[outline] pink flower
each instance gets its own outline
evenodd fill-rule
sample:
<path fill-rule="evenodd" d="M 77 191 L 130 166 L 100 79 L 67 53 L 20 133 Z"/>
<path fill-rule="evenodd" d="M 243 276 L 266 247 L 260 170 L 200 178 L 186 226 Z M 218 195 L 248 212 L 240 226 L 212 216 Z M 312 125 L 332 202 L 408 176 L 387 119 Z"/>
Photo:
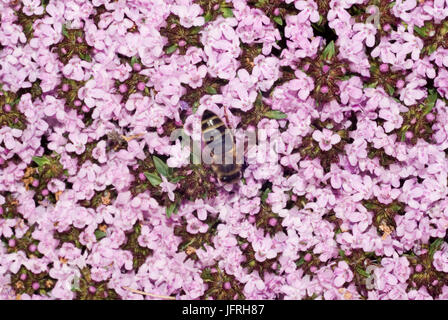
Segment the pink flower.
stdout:
<path fill-rule="evenodd" d="M 341 141 L 341 137 L 337 134 L 335 134 L 330 130 L 329 130 L 325 128 L 321 131 L 317 130 L 314 131 L 312 136 L 314 140 L 318 142 L 319 146 L 322 151 L 327 151 L 331 149 L 333 144 L 334 145 Z"/>

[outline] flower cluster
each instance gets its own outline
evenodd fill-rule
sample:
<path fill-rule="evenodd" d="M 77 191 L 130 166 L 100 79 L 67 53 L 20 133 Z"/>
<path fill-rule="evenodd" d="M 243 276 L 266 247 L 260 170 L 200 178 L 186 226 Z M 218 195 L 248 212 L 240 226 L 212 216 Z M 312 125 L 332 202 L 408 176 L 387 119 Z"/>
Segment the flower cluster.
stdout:
<path fill-rule="evenodd" d="M 0 0 L 0 299 L 448 299 L 448 1 L 442 0 L 120 0 Z M 231 128 L 265 132 L 263 139 L 272 140 L 276 131 L 276 158 L 269 156 L 266 162 L 244 164 L 240 181 L 223 185 L 210 165 L 195 162 L 193 150 L 170 138 L 177 129 L 198 140 L 203 110 L 215 112 Z M 263 152 L 259 143 L 250 150 Z"/>

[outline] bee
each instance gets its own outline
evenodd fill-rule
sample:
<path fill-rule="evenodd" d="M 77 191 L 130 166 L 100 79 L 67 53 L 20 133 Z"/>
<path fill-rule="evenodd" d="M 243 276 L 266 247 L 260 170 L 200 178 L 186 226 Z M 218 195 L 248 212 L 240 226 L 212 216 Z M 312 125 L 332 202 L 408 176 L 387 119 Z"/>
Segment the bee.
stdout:
<path fill-rule="evenodd" d="M 108 149 L 115 151 L 119 150 L 120 149 L 125 149 L 127 146 L 127 142 L 123 137 L 123 135 L 122 135 L 116 131 L 112 131 L 108 133 L 107 134 L 107 139 L 106 141 Z"/>
<path fill-rule="evenodd" d="M 227 184 L 232 184 L 237 182 L 241 177 L 242 166 L 237 164 L 236 149 L 236 145 L 234 137 L 221 118 L 211 111 L 205 110 L 202 116 L 201 122 L 202 136 L 202 141 L 206 144 L 205 147 L 211 156 L 211 167 L 220 182 Z"/>
<path fill-rule="evenodd" d="M 127 147 L 128 142 L 132 140 L 140 137 L 144 135 L 142 134 L 136 134 L 128 137 L 128 136 L 123 135 L 116 131 L 110 131 L 107 135 L 107 147 L 112 150 L 116 151 L 120 149 L 126 149 Z"/>

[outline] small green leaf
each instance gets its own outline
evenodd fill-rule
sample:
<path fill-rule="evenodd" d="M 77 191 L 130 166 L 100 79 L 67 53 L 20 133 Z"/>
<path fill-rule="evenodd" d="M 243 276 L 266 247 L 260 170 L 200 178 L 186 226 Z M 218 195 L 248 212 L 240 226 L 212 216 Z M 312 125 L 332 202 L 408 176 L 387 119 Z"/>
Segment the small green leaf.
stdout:
<path fill-rule="evenodd" d="M 221 7 L 221 11 L 224 18 L 226 18 L 233 17 L 233 13 L 232 9 L 228 8 L 224 8 L 226 7 L 222 8 Z"/>
<path fill-rule="evenodd" d="M 168 177 L 171 175 L 172 171 L 172 169 L 168 167 L 168 165 L 162 160 L 156 156 L 153 156 L 153 161 L 156 168 L 156 169 L 160 175 L 164 175 L 162 176 Z"/>
<path fill-rule="evenodd" d="M 63 23 L 62 28 L 62 33 L 64 36 L 64 37 L 68 38 L 69 36 L 65 23 L 64 25 Z"/>
<path fill-rule="evenodd" d="M 81 59 L 87 61 L 87 62 L 91 62 L 92 60 L 90 55 L 88 54 L 84 54 L 81 52 L 80 51 L 79 55 Z"/>
<path fill-rule="evenodd" d="M 357 267 L 355 268 L 357 273 L 366 278 L 369 278 L 370 276 L 370 274 L 368 273 L 363 269 L 359 266 L 355 266 Z"/>
<path fill-rule="evenodd" d="M 270 188 L 266 188 L 268 189 L 264 190 L 261 196 L 261 201 L 264 202 L 267 200 L 268 196 L 271 191 L 271 189 Z"/>
<path fill-rule="evenodd" d="M 32 157 L 32 160 L 40 167 L 41 167 L 47 164 L 51 164 L 51 162 L 48 158 L 44 157 L 38 157 L 34 156 L 36 157 Z"/>
<path fill-rule="evenodd" d="M 432 110 L 438 98 L 437 91 L 430 89 L 429 92 L 428 96 L 425 102 L 425 106 L 423 110 L 423 115 L 429 114 Z"/>
<path fill-rule="evenodd" d="M 342 259 L 346 259 L 346 256 L 344 250 L 339 250 L 339 255 Z"/>
<path fill-rule="evenodd" d="M 288 115 L 280 111 L 274 110 L 273 110 L 266 112 L 264 115 L 269 118 L 272 119 L 286 119 Z"/>
<path fill-rule="evenodd" d="M 395 91 L 395 90 L 392 86 L 387 83 L 386 85 L 386 89 L 389 94 L 389 95 L 393 96 Z"/>
<path fill-rule="evenodd" d="M 207 22 L 211 21 L 212 17 L 212 13 L 210 12 L 206 12 L 208 13 L 204 16 L 204 20 L 206 24 Z"/>
<path fill-rule="evenodd" d="M 213 87 L 211 86 L 206 87 L 206 91 L 205 89 L 206 93 L 207 93 L 212 95 L 217 94 L 217 90 Z"/>
<path fill-rule="evenodd" d="M 107 234 L 105 232 L 98 229 L 94 232 L 94 233 L 97 240 L 98 241 L 99 241 L 103 238 L 106 237 Z"/>
<path fill-rule="evenodd" d="M 369 83 L 364 85 L 364 88 L 376 88 L 378 83 L 378 81 L 373 81 L 375 82 Z"/>
<path fill-rule="evenodd" d="M 283 26 L 283 21 L 281 17 L 279 16 L 275 16 L 273 19 L 278 25 Z"/>
<path fill-rule="evenodd" d="M 428 36 L 427 31 L 425 27 L 419 28 L 421 27 L 414 26 L 414 31 L 419 35 L 422 37 L 426 37 Z"/>
<path fill-rule="evenodd" d="M 154 173 L 144 172 L 145 177 L 147 178 L 150 183 L 154 186 L 157 186 L 161 184 L 162 183 L 162 179 L 160 178 L 158 174 Z"/>
<path fill-rule="evenodd" d="M 296 266 L 299 267 L 305 263 L 305 261 L 303 257 L 301 258 L 296 262 Z"/>
<path fill-rule="evenodd" d="M 187 178 L 184 176 L 177 176 L 170 180 L 171 183 L 176 183 L 180 181 L 181 180 Z"/>
<path fill-rule="evenodd" d="M 166 214 L 167 218 L 170 218 L 173 213 L 176 213 L 178 208 L 177 207 L 177 203 L 173 202 L 175 203 L 171 203 L 166 209 Z"/>
<path fill-rule="evenodd" d="M 323 51 L 322 55 L 325 61 L 326 60 L 331 60 L 335 54 L 335 48 L 334 41 L 331 41 L 325 48 Z"/>
<path fill-rule="evenodd" d="M 429 256 L 432 258 L 435 252 L 439 250 L 439 249 L 444 242 L 444 240 L 443 238 L 439 238 L 435 240 L 431 243 L 429 250 Z"/>
<path fill-rule="evenodd" d="M 136 56 L 132 56 L 131 59 L 131 66 L 132 66 L 137 63 L 139 63 L 139 58 Z"/>
<path fill-rule="evenodd" d="M 165 50 L 166 54 L 170 54 L 175 52 L 177 50 L 178 46 L 177 44 L 174 44 L 170 46 Z"/>

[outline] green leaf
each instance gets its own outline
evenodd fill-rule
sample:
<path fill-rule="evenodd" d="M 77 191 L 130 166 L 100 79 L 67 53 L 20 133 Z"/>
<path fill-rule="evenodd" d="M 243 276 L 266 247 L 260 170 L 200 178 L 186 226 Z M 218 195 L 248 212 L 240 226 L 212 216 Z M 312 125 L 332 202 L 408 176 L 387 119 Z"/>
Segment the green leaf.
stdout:
<path fill-rule="evenodd" d="M 156 169 L 160 175 L 164 175 L 162 176 L 168 177 L 171 175 L 172 171 L 172 169 L 168 167 L 168 165 L 162 160 L 156 156 L 153 156 L 153 161 L 156 168 Z"/>
<path fill-rule="evenodd" d="M 335 54 L 335 48 L 334 41 L 331 41 L 325 48 L 323 51 L 322 55 L 325 61 L 326 60 L 331 60 Z"/>
<path fill-rule="evenodd" d="M 204 20 L 206 24 L 207 22 L 211 21 L 212 17 L 212 13 L 210 12 L 206 12 L 208 13 L 204 16 Z"/>
<path fill-rule="evenodd" d="M 158 174 L 154 173 L 144 172 L 145 177 L 147 178 L 150 183 L 154 186 L 157 186 L 161 184 L 162 183 L 162 179 L 160 178 Z"/>
<path fill-rule="evenodd" d="M 224 8 L 226 7 L 222 8 L 221 7 L 221 11 L 224 18 L 226 18 L 233 17 L 233 13 L 232 9 L 228 8 Z"/>
<path fill-rule="evenodd" d="M 264 202 L 267 200 L 268 196 L 271 191 L 271 189 L 270 188 L 266 188 L 268 189 L 264 190 L 261 196 L 261 201 Z"/>
<path fill-rule="evenodd" d="M 303 257 L 301 258 L 296 262 L 296 266 L 299 267 L 305 263 L 305 261 Z"/>
<path fill-rule="evenodd" d="M 177 50 L 178 46 L 177 44 L 174 44 L 170 46 L 165 50 L 166 54 L 170 54 L 175 52 Z"/>
<path fill-rule="evenodd" d="M 138 57 L 136 56 L 132 56 L 131 59 L 131 66 L 133 66 L 135 64 L 140 62 Z"/>
<path fill-rule="evenodd" d="M 166 209 L 166 214 L 167 218 L 170 218 L 172 214 L 177 212 L 177 203 L 173 202 L 175 203 L 171 203 Z"/>
<path fill-rule="evenodd" d="M 288 116 L 284 113 L 280 111 L 274 110 L 273 110 L 266 112 L 264 115 L 269 118 L 272 119 L 286 119 L 287 117 Z"/>
<path fill-rule="evenodd" d="M 206 87 L 206 91 L 205 89 L 206 93 L 207 93 L 212 95 L 217 94 L 217 90 L 213 87 L 211 86 Z"/>
<path fill-rule="evenodd" d="M 438 92 L 433 89 L 430 89 L 429 92 L 428 96 L 425 102 L 425 106 L 423 110 L 423 115 L 429 114 L 432 110 L 435 105 L 436 102 L 438 97 L 437 93 Z"/>
<path fill-rule="evenodd" d="M 427 31 L 425 27 L 419 28 L 421 27 L 414 26 L 414 31 L 419 35 L 422 37 L 426 37 L 428 36 Z"/>
<path fill-rule="evenodd" d="M 97 240 L 98 241 L 99 241 L 103 238 L 106 237 L 107 234 L 105 232 L 98 229 L 94 232 L 94 233 Z"/>
<path fill-rule="evenodd" d="M 370 274 L 368 273 L 363 269 L 359 266 L 355 266 L 357 267 L 355 268 L 357 273 L 366 278 L 369 278 L 370 276 Z"/>
<path fill-rule="evenodd" d="M 386 89 L 389 94 L 389 95 L 393 96 L 395 91 L 395 90 L 391 85 L 387 84 L 386 85 Z"/>
<path fill-rule="evenodd" d="M 170 180 L 171 183 L 176 183 L 180 181 L 181 180 L 187 178 L 184 176 L 177 176 Z"/>
<path fill-rule="evenodd" d="M 339 250 L 339 256 L 343 259 L 347 258 L 346 257 L 344 250 Z"/>
<path fill-rule="evenodd" d="M 373 81 L 375 82 L 369 83 L 364 85 L 364 88 L 376 88 L 378 83 L 378 81 Z"/>
<path fill-rule="evenodd" d="M 429 250 L 429 256 L 432 258 L 435 252 L 438 251 L 441 246 L 444 242 L 444 239 L 440 238 L 437 239 L 431 243 Z"/>
<path fill-rule="evenodd" d="M 47 157 L 38 157 L 34 156 L 36 157 L 32 157 L 32 160 L 40 167 L 45 166 L 43 165 L 49 164 L 47 165 L 51 164 L 50 158 L 49 160 Z"/>
<path fill-rule="evenodd" d="M 62 28 L 62 33 L 64 36 L 64 37 L 68 38 L 69 36 L 65 23 L 64 25 L 63 23 Z"/>
<path fill-rule="evenodd" d="M 283 21 L 281 17 L 279 16 L 275 16 L 273 19 L 278 25 L 283 26 Z"/>
<path fill-rule="evenodd" d="M 79 55 L 81 59 L 87 61 L 87 62 L 91 62 L 92 60 L 89 54 L 84 54 L 80 52 Z"/>

